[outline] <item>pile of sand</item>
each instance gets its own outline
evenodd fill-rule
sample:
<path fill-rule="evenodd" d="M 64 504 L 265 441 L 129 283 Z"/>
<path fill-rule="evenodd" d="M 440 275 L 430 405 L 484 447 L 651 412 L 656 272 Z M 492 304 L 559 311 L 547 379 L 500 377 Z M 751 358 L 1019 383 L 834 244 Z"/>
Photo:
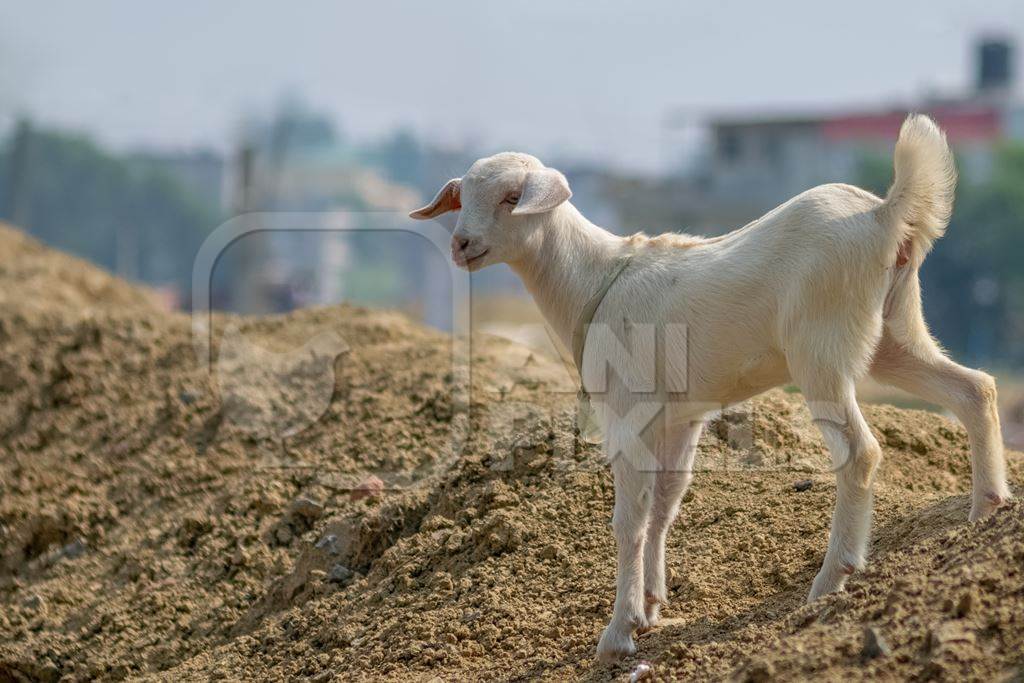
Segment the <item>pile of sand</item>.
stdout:
<path fill-rule="evenodd" d="M 595 641 L 611 610 L 614 582 L 610 476 L 594 449 L 574 439 L 565 370 L 506 341 L 474 339 L 470 401 L 449 339 L 392 314 L 343 306 L 263 319 L 215 318 L 214 371 L 197 363 L 190 319 L 156 311 L 141 291 L 6 230 L 0 230 L 0 471 L 0 681 L 141 677 L 257 679 L 622 679 L 642 659 L 663 679 L 934 678 L 991 680 L 1020 671 L 1024 639 L 1024 507 L 1013 506 L 976 525 L 967 524 L 968 450 L 963 429 L 937 415 L 879 407 L 866 409 L 887 455 L 879 478 L 871 566 L 849 582 L 848 592 L 803 605 L 824 550 L 834 490 L 823 448 L 798 397 L 776 391 L 711 423 L 701 444 L 702 465 L 669 542 L 670 600 L 663 624 L 640 639 L 638 656 L 612 669 L 594 662 Z M 391 487 L 381 497 L 351 495 L 370 472 Z M 1013 453 L 1010 477 L 1020 482 L 1024 458 Z"/>

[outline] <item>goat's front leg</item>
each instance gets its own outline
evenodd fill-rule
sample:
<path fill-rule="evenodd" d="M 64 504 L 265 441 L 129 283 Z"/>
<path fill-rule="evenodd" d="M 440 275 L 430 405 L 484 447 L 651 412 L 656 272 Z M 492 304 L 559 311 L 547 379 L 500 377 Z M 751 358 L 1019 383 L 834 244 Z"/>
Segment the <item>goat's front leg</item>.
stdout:
<path fill-rule="evenodd" d="M 618 557 L 616 597 L 612 619 L 601 635 L 597 650 L 598 657 L 606 664 L 636 652 L 632 637 L 634 629 L 646 627 L 646 619 L 644 599 L 643 554 L 644 533 L 651 505 L 655 473 L 644 468 L 627 456 L 619 454 L 612 461 L 615 490 L 615 501 L 612 525 L 617 544 Z"/>
<path fill-rule="evenodd" d="M 833 393 L 824 392 L 811 385 L 807 397 L 811 412 L 830 450 L 837 477 L 836 502 L 830 531 L 828 547 L 823 564 L 812 585 L 809 600 L 843 588 L 846 580 L 855 570 L 863 568 L 870 530 L 873 479 L 882 458 L 881 448 L 864 419 L 856 402 L 853 381 L 848 381 Z"/>
<path fill-rule="evenodd" d="M 693 466 L 703 422 L 699 422 L 673 430 L 667 436 L 657 456 L 661 467 L 655 477 L 653 501 L 644 543 L 644 582 L 645 614 L 648 628 L 655 626 L 659 618 L 661 605 L 667 601 L 667 590 L 665 580 L 665 546 L 668 533 L 679 509 L 680 502 L 692 478 Z"/>

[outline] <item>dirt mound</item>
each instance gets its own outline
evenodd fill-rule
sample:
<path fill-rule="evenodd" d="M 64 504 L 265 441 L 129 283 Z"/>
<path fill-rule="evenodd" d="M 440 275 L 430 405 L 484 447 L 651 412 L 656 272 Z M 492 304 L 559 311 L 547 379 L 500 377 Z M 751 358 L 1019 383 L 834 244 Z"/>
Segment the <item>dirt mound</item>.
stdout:
<path fill-rule="evenodd" d="M 156 305 L 156 296 L 143 288 L 131 285 L 79 259 L 51 250 L 7 224 L 0 222 L 0 282 L 4 283 L 0 291 L 0 306 L 7 310 L 24 308 L 49 310 L 57 309 L 70 314 L 98 307 L 120 307 L 126 309 L 150 309 Z"/>
<path fill-rule="evenodd" d="M 397 315 L 341 306 L 264 319 L 214 318 L 212 365 L 200 365 L 190 319 L 153 310 L 129 285 L 0 230 L 0 254 L 31 253 L 0 271 L 0 291 L 19 293 L 0 302 L 0 681 L 106 678 L 227 679 L 621 679 L 643 658 L 665 679 L 907 678 L 993 679 L 1020 667 L 1024 632 L 1024 509 L 1016 505 L 977 525 L 966 524 L 969 468 L 966 436 L 959 426 L 932 414 L 869 406 L 867 413 L 884 447 L 870 568 L 852 579 L 847 592 L 804 606 L 804 598 L 823 555 L 834 492 L 825 452 L 798 397 L 775 392 L 714 419 L 700 445 L 700 469 L 669 542 L 670 600 L 662 626 L 641 638 L 639 656 L 612 669 L 595 664 L 594 647 L 614 595 L 611 479 L 596 450 L 576 440 L 571 424 L 572 385 L 563 368 L 505 341 L 479 337 L 468 350 Z M 87 301 L 71 299 L 66 282 L 100 281 Z M 357 489 L 372 474 L 383 483 L 381 496 Z M 1011 477 L 1019 482 L 1024 462 L 1011 454 Z M 470 376 L 457 360 L 469 354 Z"/>

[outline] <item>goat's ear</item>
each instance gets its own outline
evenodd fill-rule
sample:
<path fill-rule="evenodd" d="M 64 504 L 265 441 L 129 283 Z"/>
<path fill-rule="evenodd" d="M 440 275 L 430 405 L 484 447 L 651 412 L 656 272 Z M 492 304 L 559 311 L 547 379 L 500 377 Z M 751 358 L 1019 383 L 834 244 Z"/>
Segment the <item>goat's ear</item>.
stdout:
<path fill-rule="evenodd" d="M 532 214 L 547 212 L 569 199 L 573 195 L 563 174 L 554 169 L 544 168 L 527 172 L 518 203 L 511 213 L 515 215 Z"/>
<path fill-rule="evenodd" d="M 422 220 L 430 219 L 445 213 L 461 209 L 460 194 L 461 178 L 455 178 L 448 181 L 437 194 L 430 204 L 414 211 L 408 215 L 412 218 Z"/>

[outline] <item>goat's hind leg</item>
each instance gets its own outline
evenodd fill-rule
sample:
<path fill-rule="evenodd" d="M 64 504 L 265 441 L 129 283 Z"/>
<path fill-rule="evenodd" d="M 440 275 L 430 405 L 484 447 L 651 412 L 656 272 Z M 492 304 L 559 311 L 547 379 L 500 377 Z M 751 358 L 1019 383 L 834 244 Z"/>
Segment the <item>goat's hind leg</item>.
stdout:
<path fill-rule="evenodd" d="M 888 297 L 889 304 L 884 316 L 884 330 L 870 369 L 872 376 L 882 382 L 896 386 L 950 410 L 965 426 L 970 440 L 972 467 L 972 504 L 969 518 L 974 521 L 993 511 L 1010 498 L 997 405 L 995 380 L 986 373 L 960 366 L 946 356 L 931 336 L 924 321 L 921 303 L 919 278 L 916 270 L 899 270 Z"/>
<path fill-rule="evenodd" d="M 1010 492 L 1007 484 L 1005 463 L 994 379 L 986 373 L 961 366 L 946 357 L 929 336 L 909 349 L 895 340 L 887 331 L 873 361 L 871 373 L 877 380 L 903 389 L 933 403 L 940 405 L 954 413 L 966 428 L 970 440 L 972 467 L 972 505 L 969 517 L 973 521 L 985 516 L 1010 499 Z"/>

